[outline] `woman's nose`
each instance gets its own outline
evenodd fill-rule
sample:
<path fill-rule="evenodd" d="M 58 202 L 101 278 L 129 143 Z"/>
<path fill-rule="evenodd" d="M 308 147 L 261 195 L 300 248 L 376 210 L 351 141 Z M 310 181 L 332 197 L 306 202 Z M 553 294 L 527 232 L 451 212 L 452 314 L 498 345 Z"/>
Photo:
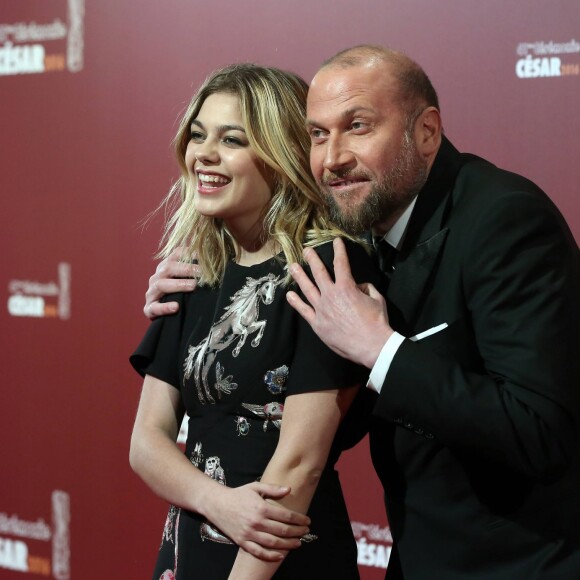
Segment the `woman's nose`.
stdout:
<path fill-rule="evenodd" d="M 216 146 L 213 140 L 206 139 L 203 143 L 198 144 L 194 152 L 195 158 L 201 163 L 206 165 L 209 164 L 214 164 L 219 162 L 219 154 Z"/>

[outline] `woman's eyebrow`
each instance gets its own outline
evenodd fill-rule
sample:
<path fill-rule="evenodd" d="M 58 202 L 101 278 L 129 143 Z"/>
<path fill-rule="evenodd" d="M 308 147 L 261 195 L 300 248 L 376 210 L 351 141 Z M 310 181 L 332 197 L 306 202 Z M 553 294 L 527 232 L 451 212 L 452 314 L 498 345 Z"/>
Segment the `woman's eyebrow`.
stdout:
<path fill-rule="evenodd" d="M 245 129 L 241 126 L 232 124 L 226 124 L 218 127 L 218 132 L 221 133 L 233 130 L 240 131 L 245 133 Z M 205 128 L 202 122 L 196 119 L 191 120 L 191 125 L 194 125 L 202 129 L 206 129 Z"/>

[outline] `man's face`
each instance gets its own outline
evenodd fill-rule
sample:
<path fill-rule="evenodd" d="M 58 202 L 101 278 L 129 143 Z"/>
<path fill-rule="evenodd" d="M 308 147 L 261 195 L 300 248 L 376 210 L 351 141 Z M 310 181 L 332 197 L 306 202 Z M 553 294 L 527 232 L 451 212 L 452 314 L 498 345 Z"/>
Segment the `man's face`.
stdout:
<path fill-rule="evenodd" d="M 405 113 L 398 103 L 395 87 L 396 83 L 387 64 L 375 63 L 345 69 L 330 65 L 316 75 L 310 87 L 307 104 L 308 129 L 311 137 L 311 150 L 310 159 L 312 172 L 326 199 L 336 222 L 350 233 L 362 233 L 373 225 L 381 224 L 390 227 L 418 192 L 425 182 L 428 170 L 427 162 L 417 150 L 414 127 L 407 127 Z"/>

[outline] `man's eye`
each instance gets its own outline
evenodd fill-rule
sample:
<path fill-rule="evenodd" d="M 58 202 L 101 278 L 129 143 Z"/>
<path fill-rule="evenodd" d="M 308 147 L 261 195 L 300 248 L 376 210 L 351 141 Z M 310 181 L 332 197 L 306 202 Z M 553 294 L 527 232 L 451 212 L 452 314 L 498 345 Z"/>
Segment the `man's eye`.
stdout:
<path fill-rule="evenodd" d="M 367 124 L 361 121 L 356 121 L 351 124 L 351 128 L 356 131 L 364 130 L 367 126 Z"/>
<path fill-rule="evenodd" d="M 311 129 L 310 132 L 310 136 L 313 141 L 319 140 L 323 138 L 324 137 L 324 133 L 322 130 L 318 129 Z"/>

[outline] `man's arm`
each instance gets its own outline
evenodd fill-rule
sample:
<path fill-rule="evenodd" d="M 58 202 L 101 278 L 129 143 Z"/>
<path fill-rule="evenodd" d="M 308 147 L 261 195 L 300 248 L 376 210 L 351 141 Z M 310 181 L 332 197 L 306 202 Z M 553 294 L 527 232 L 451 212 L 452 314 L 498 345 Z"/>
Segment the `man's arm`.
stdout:
<path fill-rule="evenodd" d="M 491 204 L 467 224 L 461 268 L 466 303 L 458 306 L 470 319 L 467 324 L 473 335 L 464 332 L 454 338 L 452 326 L 439 334 L 438 342 L 451 335 L 448 351 L 433 350 L 426 344 L 404 341 L 395 355 L 374 413 L 392 423 L 402 418 L 434 436 L 441 444 L 498 462 L 533 479 L 550 479 L 566 468 L 576 452 L 578 412 L 579 311 L 578 250 L 555 211 L 541 198 L 517 192 L 504 197 L 501 204 Z M 336 284 L 322 274 L 315 275 L 317 289 L 295 265 L 291 269 L 312 306 L 305 305 L 296 295 L 289 295 L 289 300 L 330 347 L 353 360 L 372 367 L 389 332 L 387 316 L 376 315 L 380 299 L 357 293 L 340 260 L 335 266 Z M 461 344 L 473 344 L 482 358 L 476 368 L 467 368 L 454 355 Z"/>
<path fill-rule="evenodd" d="M 580 358 L 579 339 L 580 315 L 578 298 L 580 294 L 578 249 L 557 210 L 543 196 L 523 190 L 507 192 L 487 205 L 476 204 L 453 229 L 462 231 L 453 240 L 457 271 L 449 270 L 449 275 L 460 287 L 461 293 L 453 293 L 455 302 L 446 304 L 449 327 L 431 338 L 419 342 L 404 341 L 393 360 L 374 413 L 388 421 L 404 420 L 432 434 L 437 442 L 473 458 L 485 459 L 533 480 L 548 481 L 561 475 L 577 455 L 579 410 Z"/>
<path fill-rule="evenodd" d="M 177 248 L 165 259 L 159 263 L 154 274 L 149 278 L 149 286 L 145 296 L 146 302 L 143 310 L 146 317 L 152 320 L 158 317 L 178 312 L 179 306 L 176 302 L 159 302 L 164 295 L 180 292 L 189 292 L 194 290 L 196 286 L 196 279 L 199 275 L 199 267 L 195 264 L 180 262 L 183 252 L 182 248 Z"/>

